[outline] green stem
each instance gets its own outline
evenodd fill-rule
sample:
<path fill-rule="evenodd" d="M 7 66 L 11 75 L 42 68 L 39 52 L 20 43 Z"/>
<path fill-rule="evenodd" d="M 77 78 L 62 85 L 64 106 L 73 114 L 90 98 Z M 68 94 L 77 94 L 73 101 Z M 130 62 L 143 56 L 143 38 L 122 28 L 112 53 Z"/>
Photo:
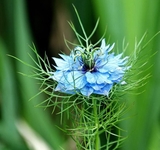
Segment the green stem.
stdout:
<path fill-rule="evenodd" d="M 92 100 L 93 104 L 93 111 L 95 119 L 96 132 L 95 130 L 96 133 L 95 136 L 95 150 L 100 150 L 100 144 L 99 131 L 99 121 L 97 111 L 97 100 L 94 99 Z"/>

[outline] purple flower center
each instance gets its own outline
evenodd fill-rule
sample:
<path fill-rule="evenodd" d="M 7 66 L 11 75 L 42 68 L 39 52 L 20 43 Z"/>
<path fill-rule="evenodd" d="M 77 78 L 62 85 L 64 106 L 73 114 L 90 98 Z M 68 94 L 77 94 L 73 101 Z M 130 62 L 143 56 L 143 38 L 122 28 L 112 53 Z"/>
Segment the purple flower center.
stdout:
<path fill-rule="evenodd" d="M 82 68 L 82 71 L 86 72 L 84 73 L 89 72 L 96 72 L 97 71 L 95 65 L 93 65 L 89 66 L 88 64 L 84 64 Z"/>

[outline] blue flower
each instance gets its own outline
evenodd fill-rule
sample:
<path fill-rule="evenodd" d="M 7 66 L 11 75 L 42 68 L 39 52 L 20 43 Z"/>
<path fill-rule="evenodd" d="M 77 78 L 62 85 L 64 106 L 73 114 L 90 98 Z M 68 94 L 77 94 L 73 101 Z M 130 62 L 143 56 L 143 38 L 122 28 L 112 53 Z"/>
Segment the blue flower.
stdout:
<path fill-rule="evenodd" d="M 57 85 L 55 89 L 55 91 L 57 91 L 70 94 L 81 93 L 82 95 L 89 96 L 92 94 L 97 94 L 104 95 L 108 96 L 110 91 L 115 84 L 124 84 L 123 77 L 126 71 L 130 68 L 125 65 L 128 61 L 128 57 L 122 58 L 122 54 L 116 55 L 114 53 L 110 53 L 110 51 L 114 48 L 114 44 L 110 46 L 111 45 L 106 45 L 105 40 L 103 39 L 100 47 L 98 48 L 93 48 L 91 44 L 88 48 L 78 47 L 71 51 L 70 56 L 66 55 L 60 54 L 61 58 L 53 58 L 56 64 L 55 69 L 56 67 L 56 71 L 51 73 L 50 79 L 51 78 L 56 81 L 57 81 Z"/>

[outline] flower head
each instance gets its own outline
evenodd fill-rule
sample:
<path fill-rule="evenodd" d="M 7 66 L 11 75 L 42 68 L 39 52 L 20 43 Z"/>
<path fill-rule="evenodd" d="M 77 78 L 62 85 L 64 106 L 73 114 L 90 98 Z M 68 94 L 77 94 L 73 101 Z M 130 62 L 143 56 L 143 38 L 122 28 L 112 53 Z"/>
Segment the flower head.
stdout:
<path fill-rule="evenodd" d="M 56 71 L 51 73 L 51 78 L 56 81 L 57 81 L 57 85 L 55 89 L 55 91 L 59 91 L 64 93 L 73 94 L 77 92 L 83 94 L 81 95 L 89 96 L 92 94 L 108 95 L 110 91 L 115 84 L 124 84 L 123 77 L 125 73 L 125 72 L 129 67 L 125 66 L 128 60 L 128 57 L 122 58 L 122 54 L 116 55 L 114 53 L 110 53 L 114 46 L 114 44 L 110 46 L 111 45 L 106 45 L 105 40 L 103 39 L 100 47 L 99 48 L 95 48 L 91 45 L 86 48 L 81 47 L 77 47 L 71 51 L 70 55 L 69 56 L 60 54 L 61 58 L 53 58 L 56 64 L 55 69 L 56 67 Z"/>

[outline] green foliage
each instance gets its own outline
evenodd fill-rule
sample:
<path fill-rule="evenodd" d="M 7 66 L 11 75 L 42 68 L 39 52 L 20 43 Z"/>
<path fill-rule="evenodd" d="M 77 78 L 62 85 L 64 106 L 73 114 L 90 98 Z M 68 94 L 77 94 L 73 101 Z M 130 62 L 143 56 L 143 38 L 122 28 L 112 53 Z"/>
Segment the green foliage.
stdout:
<path fill-rule="evenodd" d="M 24 77 L 18 74 L 18 71 L 27 72 L 29 71 L 27 67 L 18 62 L 18 63 L 6 55 L 9 54 L 13 54 L 23 59 L 28 62 L 32 62 L 28 58 L 27 52 L 29 48 L 28 45 L 32 41 L 28 27 L 25 11 L 25 5 L 24 1 L 14 1 L 16 2 L 3 1 L 4 8 L 4 14 L 7 16 L 3 16 L 5 19 L 7 25 L 4 28 L 5 34 L 2 34 L 0 41 L 0 66 L 1 70 L 0 77 L 0 95 L 1 93 L 0 102 L 1 115 L 0 122 L 0 149 L 5 150 L 21 150 L 30 149 L 26 143 L 25 139 L 27 135 L 20 134 L 19 130 L 23 129 L 22 133 L 28 129 L 20 123 L 24 120 L 30 128 L 41 137 L 42 141 L 49 147 L 53 148 L 58 149 L 60 144 L 63 140 L 60 136 L 52 120 L 47 111 L 43 111 L 42 109 L 36 108 L 34 106 L 43 99 L 43 95 L 35 99 L 35 101 L 28 101 L 30 97 L 37 93 L 38 89 L 37 83 L 34 81 Z M 39 138 L 32 140 L 30 140 L 34 137 L 29 137 L 28 141 L 33 145 L 35 145 L 34 140 L 39 140 Z M 7 21 L 11 22 L 13 23 L 8 23 Z"/>

